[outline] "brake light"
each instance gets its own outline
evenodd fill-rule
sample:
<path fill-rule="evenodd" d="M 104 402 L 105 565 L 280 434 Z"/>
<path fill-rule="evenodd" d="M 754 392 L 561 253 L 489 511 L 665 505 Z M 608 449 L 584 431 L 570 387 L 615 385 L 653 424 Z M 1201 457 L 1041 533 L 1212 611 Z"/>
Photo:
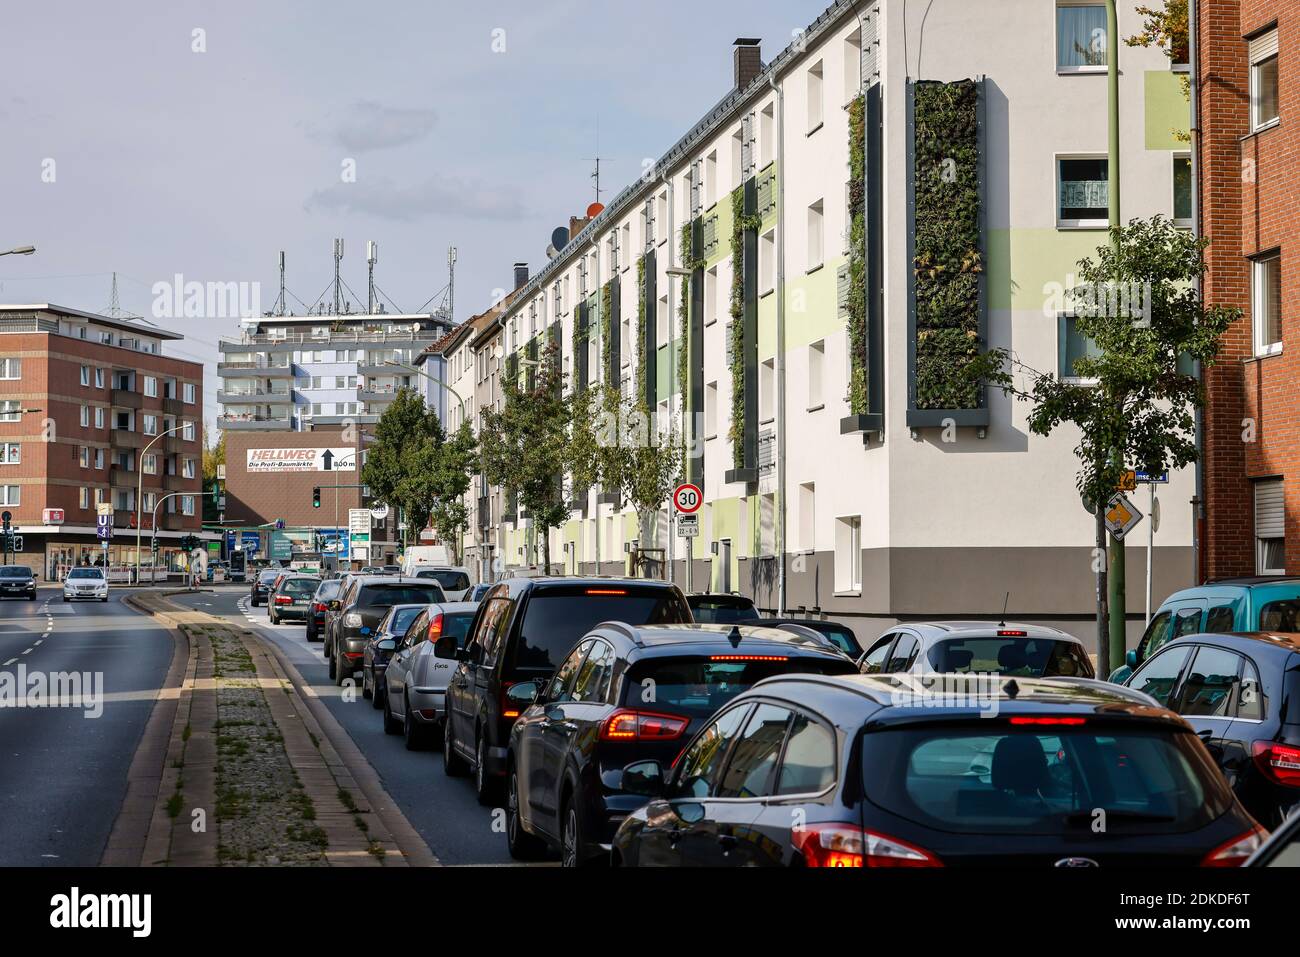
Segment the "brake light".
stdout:
<path fill-rule="evenodd" d="M 440 612 L 432 618 L 429 622 L 427 630 L 427 639 L 432 642 L 436 642 L 441 637 L 443 626 L 443 616 Z"/>
<path fill-rule="evenodd" d="M 756 655 L 720 654 L 720 655 L 710 655 L 710 661 L 789 661 L 788 656 L 770 655 Z"/>
<path fill-rule="evenodd" d="M 515 719 L 519 717 L 521 712 L 516 708 L 512 707 L 507 696 L 507 692 L 514 682 L 503 682 L 501 688 L 500 696 L 501 708 L 501 714 L 503 719 Z"/>
<path fill-rule="evenodd" d="M 276 605 L 285 605 L 292 604 L 292 598 L 286 595 L 276 595 L 274 601 Z"/>
<path fill-rule="evenodd" d="M 313 611 L 323 613 L 327 610 L 327 606 L 323 603 L 318 602 L 313 604 Z"/>
<path fill-rule="evenodd" d="M 943 867 L 942 862 L 933 853 L 899 839 L 848 824 L 818 824 L 794 829 L 793 844 L 802 855 L 806 865 L 813 867 Z"/>
<path fill-rule="evenodd" d="M 681 737 L 690 723 L 688 719 L 678 716 L 624 709 L 620 709 L 607 717 L 601 726 L 600 739 L 610 741 L 667 741 Z"/>
<path fill-rule="evenodd" d="M 588 588 L 585 593 L 589 595 L 623 596 L 627 594 L 626 590 L 622 589 L 600 589 Z"/>
<path fill-rule="evenodd" d="M 1256 827 L 1243 834 L 1233 838 L 1211 851 L 1201 862 L 1202 867 L 1238 867 L 1257 850 L 1267 835 L 1263 828 Z"/>
<path fill-rule="evenodd" d="M 1252 753 L 1256 765 L 1263 774 L 1274 782 L 1285 786 L 1300 787 L 1300 748 L 1280 744 L 1268 741 L 1255 741 L 1252 746 Z"/>
<path fill-rule="evenodd" d="M 1025 716 L 1015 716 L 1010 718 L 1010 725 L 1017 726 L 1080 726 L 1086 724 L 1086 719 L 1082 717 L 1047 717 Z"/>
<path fill-rule="evenodd" d="M 1027 637 L 1027 631 L 1023 630 L 1002 629 L 997 631 L 997 635 L 1000 637 Z"/>

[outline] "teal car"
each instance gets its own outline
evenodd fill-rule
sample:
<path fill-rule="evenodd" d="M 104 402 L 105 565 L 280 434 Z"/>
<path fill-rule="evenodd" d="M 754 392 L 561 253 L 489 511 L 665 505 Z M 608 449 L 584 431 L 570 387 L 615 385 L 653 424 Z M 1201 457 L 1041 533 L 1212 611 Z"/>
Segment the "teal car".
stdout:
<path fill-rule="evenodd" d="M 1127 651 L 1125 663 L 1110 675 L 1110 682 L 1123 683 L 1139 665 L 1166 643 L 1183 635 L 1203 633 L 1252 632 L 1300 632 L 1300 577 L 1261 577 L 1222 580 L 1178 591 L 1166 599 L 1152 618 L 1136 649 Z"/>

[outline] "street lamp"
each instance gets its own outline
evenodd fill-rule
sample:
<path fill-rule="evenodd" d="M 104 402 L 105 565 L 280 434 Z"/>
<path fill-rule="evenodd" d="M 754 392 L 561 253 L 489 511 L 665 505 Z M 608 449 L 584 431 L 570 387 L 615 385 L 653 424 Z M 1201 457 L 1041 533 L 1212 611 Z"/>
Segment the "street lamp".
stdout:
<path fill-rule="evenodd" d="M 142 527 L 141 514 L 143 475 L 143 458 L 157 441 L 169 435 L 187 428 L 187 424 L 182 424 L 162 432 L 151 440 L 140 453 L 136 461 L 138 477 L 136 518 L 137 534 L 135 561 L 135 573 L 134 580 L 138 586 L 140 579 L 140 554 Z"/>
<path fill-rule="evenodd" d="M 12 248 L 11 250 L 0 251 L 0 256 L 15 255 L 33 255 L 36 251 L 36 247 L 31 245 L 25 245 Z"/>

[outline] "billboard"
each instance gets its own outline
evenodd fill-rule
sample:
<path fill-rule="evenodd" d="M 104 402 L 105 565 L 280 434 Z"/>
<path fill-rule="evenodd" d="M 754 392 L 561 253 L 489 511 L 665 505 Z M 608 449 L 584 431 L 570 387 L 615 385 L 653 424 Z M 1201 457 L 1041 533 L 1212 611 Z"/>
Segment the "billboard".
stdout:
<path fill-rule="evenodd" d="M 263 474 L 294 472 L 325 472 L 334 471 L 353 472 L 356 467 L 356 449 L 344 447 L 340 448 L 278 448 L 274 449 L 252 448 L 247 450 L 246 469 L 248 473 Z"/>

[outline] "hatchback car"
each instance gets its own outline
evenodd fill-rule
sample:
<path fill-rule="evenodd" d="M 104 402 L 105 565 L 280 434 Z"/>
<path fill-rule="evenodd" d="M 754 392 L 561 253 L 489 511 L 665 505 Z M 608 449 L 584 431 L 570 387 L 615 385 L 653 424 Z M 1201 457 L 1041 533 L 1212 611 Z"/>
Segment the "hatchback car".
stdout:
<path fill-rule="evenodd" d="M 688 595 L 686 599 L 696 623 L 738 623 L 744 621 L 752 621 L 761 617 L 758 609 L 751 599 L 737 594 L 727 593 L 702 593 Z"/>
<path fill-rule="evenodd" d="M 309 614 L 305 617 L 306 640 L 310 642 L 321 638 L 330 600 L 336 597 L 341 587 L 341 579 L 330 578 L 320 582 L 312 598 Z"/>
<path fill-rule="evenodd" d="M 974 621 L 952 621 L 929 623 L 910 623 L 892 628 L 873 643 L 859 662 L 862 673 L 976 673 L 1026 677 L 1094 677 L 1094 670 L 1082 641 L 1066 632 L 1042 626 Z"/>
<path fill-rule="evenodd" d="M 1300 632 L 1300 577 L 1262 576 L 1222 580 L 1178 591 L 1167 598 L 1153 616 L 1136 648 L 1128 651 L 1123 665 L 1113 671 L 1109 677 L 1112 682 L 1124 683 L 1135 668 L 1168 642 L 1185 635 L 1202 633 L 1255 632 Z"/>
<path fill-rule="evenodd" d="M 838 622 L 808 618 L 755 618 L 738 622 L 743 625 L 784 628 L 806 628 L 818 633 L 845 654 L 856 660 L 866 651 L 851 628 Z"/>
<path fill-rule="evenodd" d="M 107 603 L 109 594 L 109 583 L 104 568 L 93 566 L 71 567 L 63 581 L 63 602 L 75 600 L 96 599 Z"/>
<path fill-rule="evenodd" d="M 427 604 L 444 600 L 444 595 L 436 581 L 407 579 L 398 577 L 379 576 L 356 576 L 350 579 L 338 600 L 338 611 L 328 618 L 323 653 L 329 664 L 328 675 L 340 687 L 360 669 L 365 646 L 374 630 L 390 607 L 400 604 Z"/>
<path fill-rule="evenodd" d="M 384 729 L 389 734 L 403 733 L 408 751 L 424 747 L 444 725 L 446 717 L 446 689 L 458 662 L 458 652 L 463 647 L 477 607 L 472 603 L 447 602 L 427 605 L 397 640 L 385 674 Z"/>
<path fill-rule="evenodd" d="M 260 569 L 252 579 L 250 589 L 250 604 L 254 607 L 259 606 L 262 602 L 267 600 L 269 590 L 277 577 L 282 573 L 283 569 L 276 567 Z"/>
<path fill-rule="evenodd" d="M 718 625 L 633 626 L 620 623 L 600 624 L 576 645 L 547 684 L 533 683 L 538 696 L 513 725 L 507 755 L 507 834 L 510 853 L 520 859 L 534 858 L 548 845 L 559 847 L 565 867 L 607 858 L 612 837 L 623 817 L 643 803 L 642 797 L 621 790 L 622 767 L 637 759 L 654 758 L 666 764 L 674 759 L 682 746 L 718 709 L 762 679 L 782 673 L 847 674 L 856 672 L 855 663 L 814 633 L 806 636 L 779 629 Z M 524 693 L 518 684 L 510 689 L 512 698 Z"/>
<path fill-rule="evenodd" d="M 36 596 L 37 586 L 34 574 L 29 567 L 21 565 L 0 566 L 0 598 L 9 598 L 18 597 L 34 600 Z"/>
<path fill-rule="evenodd" d="M 321 582 L 318 577 L 291 574 L 280 577 L 268 597 L 268 616 L 271 624 L 278 624 L 285 620 L 304 621 L 311 615 L 311 606 L 314 594 Z"/>
<path fill-rule="evenodd" d="M 477 607 L 474 623 L 448 689 L 448 719 L 443 741 L 444 769 L 452 777 L 473 769 L 476 795 L 481 803 L 490 804 L 505 776 L 508 739 L 514 722 L 531 701 L 531 695 L 511 696 L 512 687 L 531 681 L 547 682 L 580 639 L 602 621 L 621 621 L 634 625 L 691 623 L 691 613 L 679 589 L 673 583 L 657 580 L 590 577 L 540 577 L 513 577 L 496 584 Z"/>
<path fill-rule="evenodd" d="M 385 691 L 385 674 L 388 662 L 397 643 L 404 635 L 408 626 L 427 605 L 420 603 L 393 605 L 379 622 L 366 644 L 362 658 L 362 697 L 371 700 L 374 708 L 382 708 Z"/>
<path fill-rule="evenodd" d="M 1243 805 L 1263 826 L 1273 829 L 1289 814 L 1300 809 L 1300 634 L 1250 633 L 1246 634 L 1200 634 L 1181 637 L 1160 647 L 1124 683 L 1155 698 L 1161 705 L 1181 715 L 1201 737 Z"/>
<path fill-rule="evenodd" d="M 1258 848 L 1265 834 L 1235 798 L 1200 740 L 1183 720 L 1142 694 L 1097 681 L 1080 679 L 966 679 L 966 695 L 910 675 L 784 675 L 761 682 L 734 700 L 705 725 L 670 769 L 653 760 L 630 764 L 623 772 L 623 788 L 649 796 L 649 804 L 627 816 L 614 838 L 612 862 L 619 865 L 925 867 L 1239 866 Z"/>

